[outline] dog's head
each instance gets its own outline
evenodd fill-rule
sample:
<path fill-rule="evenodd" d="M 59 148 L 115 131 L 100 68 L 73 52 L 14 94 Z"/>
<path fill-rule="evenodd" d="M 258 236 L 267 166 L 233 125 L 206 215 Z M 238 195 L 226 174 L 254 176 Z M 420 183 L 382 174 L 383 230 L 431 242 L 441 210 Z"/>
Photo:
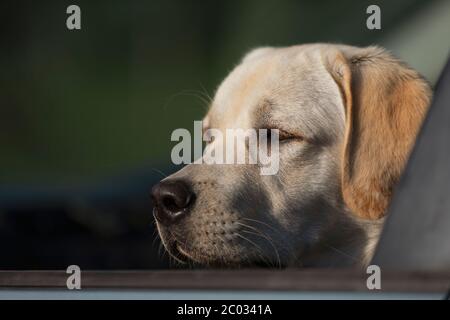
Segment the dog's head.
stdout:
<path fill-rule="evenodd" d="M 153 188 L 154 213 L 161 238 L 166 248 L 176 259 L 210 265 L 250 265 L 260 263 L 271 265 L 330 265 L 361 264 L 370 254 L 370 249 L 388 205 L 394 188 L 403 169 L 429 103 L 430 87 L 413 71 L 378 47 L 359 48 L 338 45 L 317 44 L 280 48 L 262 48 L 251 51 L 220 85 L 204 122 L 205 126 L 223 131 L 231 128 L 279 129 L 279 147 L 276 151 L 279 158 L 279 171 L 273 175 L 261 175 L 258 164 L 191 164 L 164 180 Z M 207 148 L 213 149 L 223 148 L 223 143 L 213 140 Z"/>

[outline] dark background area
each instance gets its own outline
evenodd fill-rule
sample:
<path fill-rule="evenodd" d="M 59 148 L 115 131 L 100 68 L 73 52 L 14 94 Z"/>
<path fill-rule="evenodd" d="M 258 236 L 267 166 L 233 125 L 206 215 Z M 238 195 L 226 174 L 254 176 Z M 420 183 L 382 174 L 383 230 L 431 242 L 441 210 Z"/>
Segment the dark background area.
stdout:
<path fill-rule="evenodd" d="M 177 128 L 192 128 L 193 120 L 200 120 L 216 87 L 247 50 L 259 46 L 283 46 L 311 42 L 336 42 L 362 46 L 376 44 L 384 46 L 416 68 L 433 84 L 445 62 L 449 50 L 450 6 L 443 0 L 427 1 L 407 0 L 375 2 L 381 7 L 382 30 L 366 29 L 366 9 L 373 1 L 185 1 L 6 1 L 0 2 L 0 269 L 60 269 L 74 263 L 85 269 L 148 269 L 169 267 L 169 263 L 156 236 L 148 193 L 153 184 L 177 169 L 170 161 L 170 133 Z M 75 3 L 81 7 L 82 30 L 69 32 L 66 27 L 66 7 Z"/>

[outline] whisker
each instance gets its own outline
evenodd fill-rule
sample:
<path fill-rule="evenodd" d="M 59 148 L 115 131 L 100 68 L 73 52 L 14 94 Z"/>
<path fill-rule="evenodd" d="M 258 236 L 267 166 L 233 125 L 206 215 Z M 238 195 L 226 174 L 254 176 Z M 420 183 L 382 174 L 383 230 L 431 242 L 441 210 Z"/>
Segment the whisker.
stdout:
<path fill-rule="evenodd" d="M 166 174 L 162 171 L 158 169 L 154 168 L 149 168 L 152 170 L 158 173 L 164 178 L 165 178 L 169 175 Z"/>
<path fill-rule="evenodd" d="M 246 220 L 254 222 L 259 223 L 273 230 L 273 231 L 280 232 L 280 231 L 276 229 L 272 226 L 266 223 L 259 220 L 248 218 L 245 217 L 241 219 Z"/>
<path fill-rule="evenodd" d="M 355 257 L 335 247 L 327 244 L 328 243 L 322 243 L 322 244 L 338 253 L 339 253 L 359 263 L 361 261 Z"/>
<path fill-rule="evenodd" d="M 258 232 L 254 232 L 246 230 L 242 230 L 242 232 L 262 237 L 263 239 L 267 240 L 267 241 L 273 249 L 275 253 L 276 257 L 276 261 L 278 268 L 280 268 L 281 270 L 282 266 L 281 261 L 279 253 L 277 249 L 271 240 L 264 235 Z"/>
<path fill-rule="evenodd" d="M 265 252 L 260 248 L 262 247 L 259 246 L 254 242 L 250 240 L 242 235 L 238 233 L 236 233 L 237 236 L 243 239 L 251 244 L 257 249 L 258 249 L 260 258 L 262 258 L 264 262 L 268 265 L 270 265 L 270 260 L 269 260 L 261 254 L 261 253 Z"/>
<path fill-rule="evenodd" d="M 226 263 L 224 256 L 219 254 L 220 255 L 218 255 L 221 262 L 221 264 L 225 265 Z M 218 248 L 217 244 L 214 244 L 210 243 L 212 244 L 214 248 L 217 253 L 220 253 L 219 246 Z M 226 242 L 223 237 L 222 237 L 219 235 L 216 236 L 224 243 Z M 224 250 L 228 252 L 230 252 L 232 251 L 225 246 Z"/>
<path fill-rule="evenodd" d="M 187 262 L 188 268 L 191 269 L 193 268 L 193 266 L 190 259 L 188 259 Z M 188 240 L 186 236 L 183 246 L 183 248 L 187 248 L 187 244 Z M 184 262 L 185 264 L 187 263 L 185 262 Z"/>
<path fill-rule="evenodd" d="M 179 92 L 169 97 L 169 98 L 166 102 L 163 107 L 163 111 L 166 111 L 167 107 L 171 104 L 174 99 L 178 97 L 183 95 L 197 98 L 203 103 L 202 108 L 205 109 L 205 105 L 207 106 L 209 105 L 209 101 L 203 96 L 201 96 L 202 93 L 198 91 L 192 90 L 183 90 Z"/>
<path fill-rule="evenodd" d="M 156 236 L 154 231 L 152 236 L 153 238 L 152 244 L 152 248 L 154 248 L 155 245 L 159 238 L 159 234 L 156 234 Z"/>
<path fill-rule="evenodd" d="M 201 82 L 200 81 L 200 85 L 203 91 L 204 95 L 209 101 L 209 103 L 212 103 L 213 99 Z"/>
<path fill-rule="evenodd" d="M 237 224 L 255 231 L 256 233 L 251 232 L 243 230 L 245 232 L 251 233 L 261 237 L 268 241 L 269 243 L 272 247 L 273 248 L 276 255 L 279 268 L 281 268 L 282 267 L 281 260 L 278 250 L 275 245 L 274 242 L 274 240 L 268 235 L 264 233 L 260 230 L 256 228 L 243 223 L 237 222 Z"/>

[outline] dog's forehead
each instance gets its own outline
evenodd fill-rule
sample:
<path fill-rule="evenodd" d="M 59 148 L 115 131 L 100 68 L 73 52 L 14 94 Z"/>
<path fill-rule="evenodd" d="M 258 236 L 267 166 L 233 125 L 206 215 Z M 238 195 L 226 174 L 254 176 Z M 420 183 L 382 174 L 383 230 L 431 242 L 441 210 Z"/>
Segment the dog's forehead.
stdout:
<path fill-rule="evenodd" d="M 311 130 L 311 134 L 315 134 L 318 129 L 327 130 L 327 126 L 335 126 L 336 119 L 344 119 L 344 113 L 338 87 L 326 69 L 322 61 L 322 53 L 326 48 L 318 46 L 298 46 L 289 48 L 265 49 L 248 55 L 227 77 L 219 87 L 207 117 L 210 126 L 218 128 L 247 128 L 254 127 L 261 117 L 268 118 L 280 123 L 293 123 L 303 127 L 307 130 Z M 322 128 L 314 128 L 315 125 Z"/>
<path fill-rule="evenodd" d="M 279 61 L 271 57 L 265 57 L 257 60 L 244 62 L 239 65 L 227 76 L 218 89 L 209 112 L 210 123 L 216 127 L 243 127 L 250 126 L 251 119 L 250 115 L 256 106 L 258 105 L 265 95 L 269 95 L 270 88 L 272 84 L 272 80 L 278 71 L 275 70 L 279 68 Z"/>

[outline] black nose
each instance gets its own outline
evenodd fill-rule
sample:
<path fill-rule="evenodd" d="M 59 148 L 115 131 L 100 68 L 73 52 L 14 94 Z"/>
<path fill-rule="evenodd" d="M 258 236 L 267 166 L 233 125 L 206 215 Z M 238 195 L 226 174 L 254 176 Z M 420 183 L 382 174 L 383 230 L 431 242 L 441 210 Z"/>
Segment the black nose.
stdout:
<path fill-rule="evenodd" d="M 159 183 L 153 187 L 151 192 L 155 208 L 154 213 L 156 219 L 161 223 L 165 225 L 170 225 L 180 220 L 187 214 L 195 199 L 195 195 L 194 193 L 187 183 L 181 180 L 167 180 Z"/>

